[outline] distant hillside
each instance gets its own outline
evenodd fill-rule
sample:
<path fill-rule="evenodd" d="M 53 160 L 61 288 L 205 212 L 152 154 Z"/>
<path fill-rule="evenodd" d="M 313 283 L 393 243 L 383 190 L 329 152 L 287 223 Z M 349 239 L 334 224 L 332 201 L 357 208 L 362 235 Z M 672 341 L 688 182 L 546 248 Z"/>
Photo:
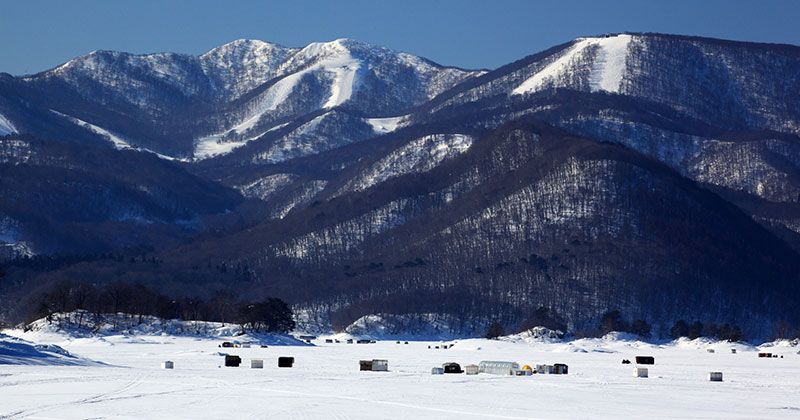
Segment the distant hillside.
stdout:
<path fill-rule="evenodd" d="M 6 261 L 0 299 L 15 303 L 59 280 L 144 283 L 176 297 L 207 296 L 219 290 L 254 299 L 280 296 L 321 329 L 343 329 L 363 317 L 378 314 L 464 321 L 455 328 L 472 333 L 492 322 L 516 331 L 541 307 L 553 310 L 572 331 L 596 332 L 601 315 L 616 308 L 628 319 L 648 322 L 663 337 L 678 319 L 739 327 L 749 337 L 791 336 L 800 326 L 800 132 L 800 47 L 669 35 L 629 33 L 580 38 L 487 72 L 449 68 L 409 54 L 346 39 L 291 49 L 259 41 L 236 41 L 199 56 L 95 52 L 39 74 L 22 78 L 0 75 L 0 158 L 0 260 Z"/>

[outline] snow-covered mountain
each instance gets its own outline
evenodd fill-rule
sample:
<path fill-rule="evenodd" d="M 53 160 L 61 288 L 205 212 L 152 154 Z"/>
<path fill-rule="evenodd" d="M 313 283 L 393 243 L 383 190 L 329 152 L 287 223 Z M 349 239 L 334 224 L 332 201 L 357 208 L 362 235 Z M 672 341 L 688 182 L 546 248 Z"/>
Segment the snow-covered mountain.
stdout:
<path fill-rule="evenodd" d="M 0 139 L 0 160 L 13 182 L 0 184 L 16 201 L 0 199 L 2 241 L 26 250 L 74 249 L 37 244 L 50 236 L 75 244 L 89 225 L 89 243 L 108 236 L 100 225 L 154 233 L 143 225 L 180 225 L 199 218 L 207 222 L 180 244 L 164 243 L 170 231 L 122 242 L 126 246 L 153 244 L 152 256 L 167 263 L 130 270 L 113 261 L 67 267 L 52 277 L 137 281 L 164 279 L 200 293 L 211 284 L 247 284 L 248 293 L 280 296 L 303 308 L 310 319 L 345 327 L 366 314 L 441 314 L 457 319 L 498 319 L 510 327 L 540 306 L 550 307 L 574 327 L 591 326 L 602 312 L 612 307 L 663 328 L 680 318 L 737 324 L 753 334 L 767 334 L 771 324 L 800 321 L 796 306 L 800 251 L 800 47 L 737 42 L 657 34 L 622 34 L 579 38 L 486 73 L 442 67 L 418 57 L 346 39 L 289 49 L 258 41 L 236 41 L 199 56 L 95 52 L 47 72 L 22 78 L 0 75 L 0 130 L 19 133 Z M 60 184 L 69 164 L 84 169 L 81 176 Z M 113 156 L 114 170 L 85 169 Z M 111 186 L 104 175 L 131 172 Z M 159 190 L 161 177 L 181 180 Z"/>
<path fill-rule="evenodd" d="M 291 48 L 256 40 L 236 40 L 198 56 L 169 53 L 139 55 L 110 51 L 96 51 L 42 73 L 8 80 L 9 88 L 0 92 L 0 111 L 8 101 L 10 114 L 0 118 L 0 133 L 18 132 L 38 134 L 35 115 L 25 115 L 27 106 L 37 113 L 49 111 L 71 122 L 90 125 L 113 137 L 124 138 L 133 149 L 150 150 L 165 157 L 188 159 L 203 159 L 225 154 L 286 124 L 315 112 L 344 107 L 366 118 L 396 117 L 460 82 L 480 73 L 441 66 L 423 58 L 348 39 L 339 39 L 331 42 L 313 43 L 303 48 Z M 36 97 L 35 104 L 16 104 L 32 96 Z M 370 133 L 374 135 L 386 130 L 385 126 Z M 282 159 L 280 153 L 266 160 Z M 42 91 L 51 92 L 48 96 L 37 95 Z"/>
<path fill-rule="evenodd" d="M 762 128 L 796 134 L 800 132 L 800 120 L 796 98 L 800 83 L 800 48 L 788 45 L 760 44 L 660 34 L 618 34 L 599 37 L 580 38 L 500 68 L 475 81 L 455 89 L 436 103 L 435 109 L 487 99 L 510 96 L 519 99 L 560 88 L 589 92 L 604 92 L 632 97 L 670 106 L 693 118 L 711 121 L 727 129 Z"/>
<path fill-rule="evenodd" d="M 583 135 L 622 144 L 668 165 L 688 178 L 707 185 L 737 204 L 755 218 L 795 244 L 800 245 L 800 161 L 798 157 L 800 122 L 798 95 L 800 88 L 800 47 L 788 45 L 760 44 L 661 34 L 619 34 L 579 39 L 530 56 L 462 84 L 431 101 L 408 119 L 412 124 L 446 119 L 469 120 L 488 129 L 526 114 Z"/>

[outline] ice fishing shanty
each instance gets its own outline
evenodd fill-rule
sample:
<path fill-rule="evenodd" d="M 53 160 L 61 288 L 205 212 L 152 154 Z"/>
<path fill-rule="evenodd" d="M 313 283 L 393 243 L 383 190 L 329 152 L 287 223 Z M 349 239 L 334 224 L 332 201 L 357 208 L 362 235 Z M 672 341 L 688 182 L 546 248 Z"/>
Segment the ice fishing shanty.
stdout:
<path fill-rule="evenodd" d="M 516 371 L 520 368 L 518 363 L 514 362 L 500 361 L 481 361 L 479 364 L 479 372 L 483 373 L 499 375 L 514 375 Z"/>
<path fill-rule="evenodd" d="M 388 360 L 382 359 L 373 359 L 371 360 L 360 360 L 359 363 L 360 371 L 388 371 Z"/>
<path fill-rule="evenodd" d="M 469 364 L 464 367 L 466 375 L 477 375 L 479 372 L 479 365 Z"/>
<path fill-rule="evenodd" d="M 553 374 L 568 374 L 568 365 L 560 363 L 557 363 L 553 365 L 554 370 Z"/>
<path fill-rule="evenodd" d="M 458 374 L 463 373 L 463 371 L 458 363 L 452 362 L 447 362 L 449 363 L 444 363 L 442 366 L 444 373 L 449 374 Z"/>

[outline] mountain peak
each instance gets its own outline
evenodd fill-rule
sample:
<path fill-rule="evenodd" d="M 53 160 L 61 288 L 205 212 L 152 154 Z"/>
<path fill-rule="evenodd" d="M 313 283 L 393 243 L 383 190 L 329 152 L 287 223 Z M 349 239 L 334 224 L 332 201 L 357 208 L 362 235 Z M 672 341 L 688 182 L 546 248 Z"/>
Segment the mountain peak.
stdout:
<path fill-rule="evenodd" d="M 240 53 L 261 51 L 282 50 L 289 50 L 289 48 L 279 44 L 256 39 L 249 39 L 243 38 L 234 40 L 216 47 L 201 55 L 200 56 L 201 59 L 208 56 L 217 56 L 223 54 L 240 52 Z"/>

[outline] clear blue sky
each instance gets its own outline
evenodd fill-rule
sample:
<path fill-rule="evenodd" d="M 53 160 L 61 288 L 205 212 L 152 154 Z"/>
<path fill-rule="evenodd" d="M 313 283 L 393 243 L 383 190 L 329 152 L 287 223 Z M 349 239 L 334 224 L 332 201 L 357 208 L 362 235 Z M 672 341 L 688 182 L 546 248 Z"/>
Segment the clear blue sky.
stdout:
<path fill-rule="evenodd" d="M 59 1 L 15 0 L 0 2 L 0 72 L 23 74 L 38 72 L 96 49 L 120 50 L 138 53 L 168 51 L 196 54 L 237 38 L 256 38 L 290 46 L 302 46 L 310 42 L 348 37 L 414 53 L 444 64 L 472 68 L 493 68 L 581 35 L 629 31 L 643 31 L 688 34 L 750 41 L 800 44 L 800 0 L 610 0 L 606 1 L 552 0 L 547 1 L 523 0 L 418 0 L 258 1 L 153 1 Z"/>

